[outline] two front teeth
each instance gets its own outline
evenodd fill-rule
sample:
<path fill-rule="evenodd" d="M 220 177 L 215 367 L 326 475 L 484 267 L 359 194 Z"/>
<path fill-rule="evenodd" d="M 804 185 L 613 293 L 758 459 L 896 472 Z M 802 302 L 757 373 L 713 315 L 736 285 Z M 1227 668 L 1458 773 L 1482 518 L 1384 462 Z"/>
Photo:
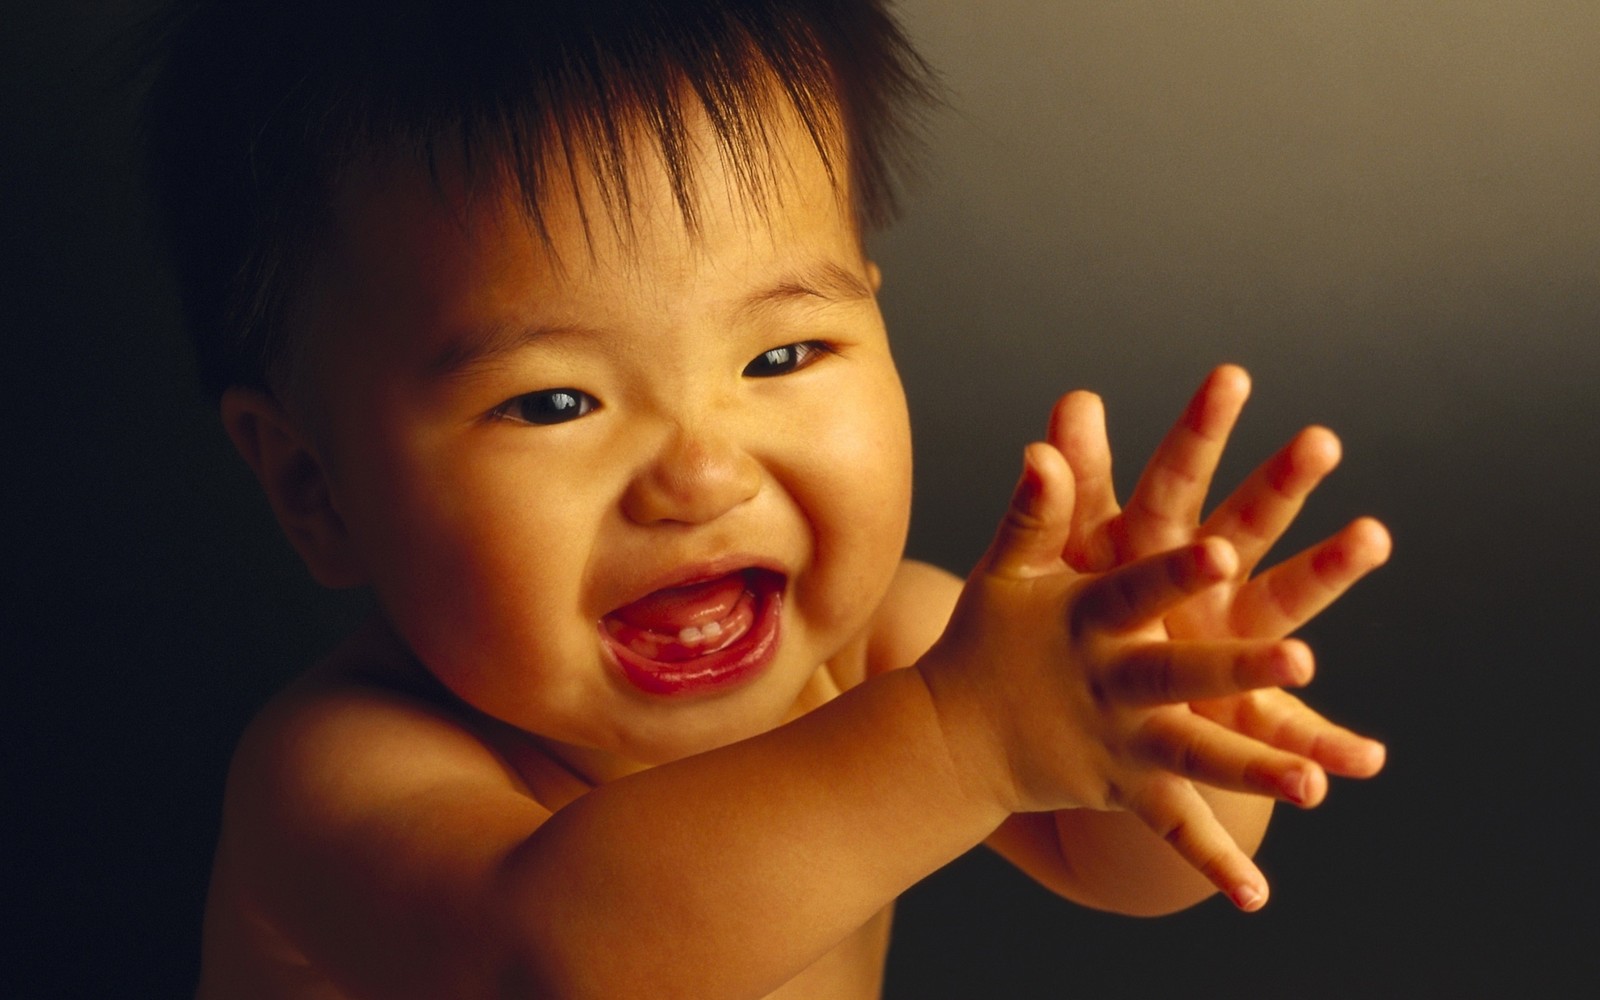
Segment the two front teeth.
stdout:
<path fill-rule="evenodd" d="M 724 635 L 724 630 L 720 622 L 712 621 L 702 626 L 685 626 L 678 634 L 678 642 L 682 645 L 691 647 L 711 644 Z"/>

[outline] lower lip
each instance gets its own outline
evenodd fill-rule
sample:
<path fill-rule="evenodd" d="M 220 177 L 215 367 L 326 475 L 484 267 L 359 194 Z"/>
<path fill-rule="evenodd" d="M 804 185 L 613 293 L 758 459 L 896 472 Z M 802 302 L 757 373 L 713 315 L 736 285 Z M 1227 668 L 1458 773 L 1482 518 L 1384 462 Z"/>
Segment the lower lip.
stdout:
<path fill-rule="evenodd" d="M 748 632 L 727 648 L 685 661 L 669 663 L 648 659 L 615 641 L 601 624 L 599 630 L 600 638 L 626 680 L 639 690 L 655 696 L 688 696 L 720 692 L 736 687 L 760 674 L 774 657 L 779 645 L 782 593 L 776 590 L 756 594 L 757 605 L 755 618 Z"/>

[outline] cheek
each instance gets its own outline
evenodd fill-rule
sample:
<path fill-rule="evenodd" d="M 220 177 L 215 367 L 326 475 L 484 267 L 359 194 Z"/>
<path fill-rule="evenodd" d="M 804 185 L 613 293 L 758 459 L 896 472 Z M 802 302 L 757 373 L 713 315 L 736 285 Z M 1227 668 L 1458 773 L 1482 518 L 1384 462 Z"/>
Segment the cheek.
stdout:
<path fill-rule="evenodd" d="M 850 397 L 859 405 L 837 405 L 812 411 L 806 424 L 811 453 L 806 501 L 822 561 L 848 564 L 852 581 L 859 580 L 862 591 L 886 588 L 901 560 L 909 523 L 911 488 L 911 453 L 909 420 L 898 380 L 887 374 L 855 388 Z"/>
<path fill-rule="evenodd" d="M 451 669 L 465 659 L 493 659 L 488 653 L 525 643 L 531 608 L 555 609 L 573 604 L 576 573 L 554 571 L 581 562 L 583 535 L 570 504 L 550 495 L 549 478 L 529 474 L 507 456 L 465 463 L 373 449 L 371 474 L 360 493 L 361 527 L 357 537 L 379 604 L 421 659 L 437 669 Z"/>

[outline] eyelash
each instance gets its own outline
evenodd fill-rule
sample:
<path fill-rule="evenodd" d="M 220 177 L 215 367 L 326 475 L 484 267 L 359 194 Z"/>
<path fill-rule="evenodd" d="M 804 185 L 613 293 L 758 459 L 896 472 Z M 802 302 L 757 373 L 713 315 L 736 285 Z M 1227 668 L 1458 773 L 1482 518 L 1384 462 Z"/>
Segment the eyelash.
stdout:
<path fill-rule="evenodd" d="M 571 388 L 558 388 L 521 394 L 506 401 L 492 412 L 493 418 L 513 420 L 532 425 L 548 426 L 568 422 L 584 416 L 598 408 L 600 403 L 590 394 Z M 780 377 L 808 367 L 822 357 L 836 353 L 835 349 L 822 341 L 805 341 L 770 349 L 751 361 L 742 371 L 743 376 L 751 378 L 767 378 Z"/>
<path fill-rule="evenodd" d="M 805 341 L 768 350 L 749 363 L 742 372 L 745 377 L 766 378 L 782 376 L 807 367 L 823 356 L 836 353 L 834 348 L 822 341 Z M 762 365 L 771 366 L 772 370 L 762 370 Z"/>
<path fill-rule="evenodd" d="M 576 389 L 559 388 L 522 394 L 506 401 L 493 411 L 493 417 L 515 420 L 532 425 L 551 425 L 567 422 L 587 414 L 598 407 L 598 401 L 588 394 Z"/>

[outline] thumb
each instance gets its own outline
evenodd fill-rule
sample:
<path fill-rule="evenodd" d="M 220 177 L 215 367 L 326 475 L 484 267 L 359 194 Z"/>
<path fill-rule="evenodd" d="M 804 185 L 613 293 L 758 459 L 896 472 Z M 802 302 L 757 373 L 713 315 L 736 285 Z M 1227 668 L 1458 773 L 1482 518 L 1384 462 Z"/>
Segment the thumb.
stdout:
<path fill-rule="evenodd" d="M 1074 486 L 1070 468 L 1061 453 L 1049 444 L 1038 442 L 1028 445 L 1024 453 L 1024 468 L 1005 515 L 989 548 L 980 564 L 982 570 L 1003 577 L 1032 577 L 1061 571 L 1064 567 L 1062 553 L 1070 534 L 1074 500 Z"/>

